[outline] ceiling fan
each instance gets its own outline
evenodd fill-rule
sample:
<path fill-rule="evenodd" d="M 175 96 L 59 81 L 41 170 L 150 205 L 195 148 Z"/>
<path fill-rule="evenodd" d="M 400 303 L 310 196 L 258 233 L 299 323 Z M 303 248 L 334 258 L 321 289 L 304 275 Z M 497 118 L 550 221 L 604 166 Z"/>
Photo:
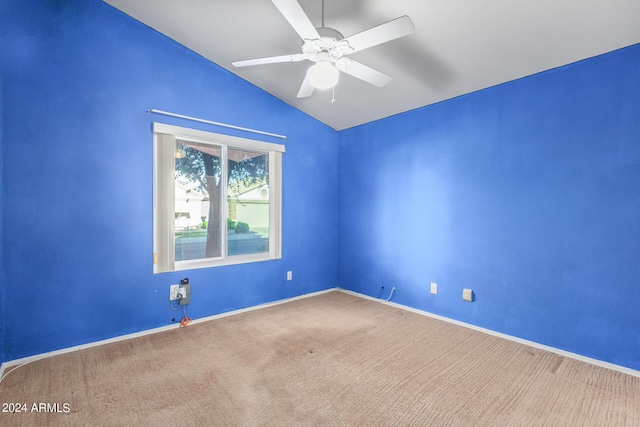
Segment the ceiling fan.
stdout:
<path fill-rule="evenodd" d="M 236 67 L 241 67 L 284 62 L 294 62 L 309 60 L 315 63 L 308 70 L 297 97 L 302 98 L 311 96 L 315 89 L 326 89 L 335 87 L 341 71 L 376 86 L 382 87 L 389 83 L 392 77 L 345 56 L 413 33 L 415 28 L 411 19 L 406 15 L 361 32 L 346 38 L 338 31 L 324 26 L 324 9 L 321 28 L 315 28 L 303 10 L 297 0 L 271 0 L 281 13 L 302 39 L 302 53 L 237 61 L 231 63 Z"/>

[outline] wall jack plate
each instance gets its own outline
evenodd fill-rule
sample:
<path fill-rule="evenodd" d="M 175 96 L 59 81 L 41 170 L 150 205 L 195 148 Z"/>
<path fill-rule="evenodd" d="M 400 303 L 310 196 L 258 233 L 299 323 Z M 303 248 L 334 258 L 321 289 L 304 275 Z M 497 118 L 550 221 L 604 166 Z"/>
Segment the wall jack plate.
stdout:
<path fill-rule="evenodd" d="M 180 285 L 174 284 L 175 285 L 170 285 L 170 287 L 169 300 L 172 301 L 178 300 L 178 296 Z"/>

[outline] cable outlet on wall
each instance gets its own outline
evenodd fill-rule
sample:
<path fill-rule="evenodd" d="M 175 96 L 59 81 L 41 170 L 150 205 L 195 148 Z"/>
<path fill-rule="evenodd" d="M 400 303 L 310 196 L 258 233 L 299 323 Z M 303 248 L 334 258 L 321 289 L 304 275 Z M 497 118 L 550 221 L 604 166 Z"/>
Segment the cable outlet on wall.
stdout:
<path fill-rule="evenodd" d="M 438 287 L 437 283 L 433 282 L 431 282 L 430 285 L 430 293 L 432 294 L 436 294 L 438 293 L 437 288 Z"/>
<path fill-rule="evenodd" d="M 180 289 L 180 285 L 176 284 L 174 285 L 170 285 L 170 289 L 169 298 L 170 301 L 173 301 L 178 299 L 178 294 Z"/>

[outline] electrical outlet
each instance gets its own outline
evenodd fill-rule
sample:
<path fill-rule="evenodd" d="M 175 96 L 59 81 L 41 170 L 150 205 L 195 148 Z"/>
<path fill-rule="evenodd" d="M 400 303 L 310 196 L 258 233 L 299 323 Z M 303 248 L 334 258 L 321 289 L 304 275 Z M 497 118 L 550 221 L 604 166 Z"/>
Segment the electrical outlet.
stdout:
<path fill-rule="evenodd" d="M 437 283 L 433 282 L 431 282 L 430 285 L 430 293 L 433 294 L 437 294 L 438 292 L 437 287 L 438 287 Z"/>
<path fill-rule="evenodd" d="M 291 281 L 292 279 L 292 271 L 287 271 L 287 281 Z"/>
<path fill-rule="evenodd" d="M 174 301 L 178 299 L 178 296 L 180 285 L 174 284 L 176 285 L 170 285 L 170 289 L 169 298 L 170 301 Z"/>
<path fill-rule="evenodd" d="M 473 292 L 471 289 L 463 289 L 463 300 L 469 302 L 473 302 L 474 293 Z"/>

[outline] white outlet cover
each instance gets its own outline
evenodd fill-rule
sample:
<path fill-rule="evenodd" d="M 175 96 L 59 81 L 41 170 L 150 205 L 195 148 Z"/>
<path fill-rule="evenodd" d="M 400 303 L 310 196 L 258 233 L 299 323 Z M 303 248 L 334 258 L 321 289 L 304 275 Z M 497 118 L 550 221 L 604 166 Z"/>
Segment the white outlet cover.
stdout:
<path fill-rule="evenodd" d="M 433 294 L 437 294 L 437 283 L 433 282 L 431 282 L 430 285 L 430 293 Z"/>
<path fill-rule="evenodd" d="M 179 292 L 180 285 L 176 284 L 174 285 L 170 285 L 170 289 L 169 300 L 172 301 L 177 300 L 177 295 Z"/>

